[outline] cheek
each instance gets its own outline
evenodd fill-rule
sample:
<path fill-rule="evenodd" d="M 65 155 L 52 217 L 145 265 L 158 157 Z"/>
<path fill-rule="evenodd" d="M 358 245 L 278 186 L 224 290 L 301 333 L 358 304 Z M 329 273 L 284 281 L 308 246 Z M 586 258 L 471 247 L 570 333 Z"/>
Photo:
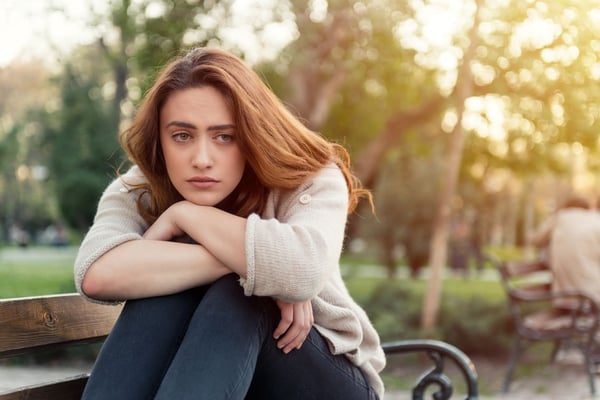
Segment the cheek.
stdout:
<path fill-rule="evenodd" d="M 180 166 L 184 159 L 181 155 L 174 151 L 172 147 L 167 146 L 163 146 L 162 151 L 166 169 L 168 173 L 172 178 L 173 174 L 177 174 L 178 170 L 181 169 Z"/>

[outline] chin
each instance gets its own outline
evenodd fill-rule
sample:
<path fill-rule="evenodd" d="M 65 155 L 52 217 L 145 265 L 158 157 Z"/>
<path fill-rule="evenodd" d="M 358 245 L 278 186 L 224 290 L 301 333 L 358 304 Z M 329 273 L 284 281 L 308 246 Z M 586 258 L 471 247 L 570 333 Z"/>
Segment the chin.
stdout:
<path fill-rule="evenodd" d="M 188 201 L 198 206 L 214 206 L 220 203 L 222 199 L 213 199 L 201 198 L 192 196 L 184 198 Z"/>

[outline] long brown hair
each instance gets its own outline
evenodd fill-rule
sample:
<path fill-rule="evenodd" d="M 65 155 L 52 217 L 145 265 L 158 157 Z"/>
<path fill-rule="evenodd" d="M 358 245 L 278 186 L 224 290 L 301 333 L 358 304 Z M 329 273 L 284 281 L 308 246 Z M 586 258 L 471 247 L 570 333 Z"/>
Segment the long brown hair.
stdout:
<path fill-rule="evenodd" d="M 169 180 L 160 144 L 159 125 L 160 110 L 173 92 L 190 88 L 210 86 L 220 91 L 231 109 L 236 127 L 236 140 L 247 162 L 243 178 L 234 192 L 227 199 L 227 210 L 241 216 L 246 216 L 253 212 L 260 213 L 264 208 L 268 194 L 273 189 L 293 189 L 333 160 L 344 174 L 349 192 L 349 213 L 354 211 L 361 197 L 367 197 L 372 207 L 372 199 L 369 191 L 362 188 L 357 178 L 351 173 L 349 155 L 342 146 L 328 141 L 318 134 L 308 129 L 295 117 L 285 107 L 253 70 L 232 54 L 214 48 L 197 48 L 167 64 L 142 102 L 131 126 L 120 134 L 120 142 L 130 160 L 140 168 L 148 182 L 136 186 L 143 191 L 138 200 L 138 208 L 145 220 L 151 223 L 172 204 L 182 199 Z M 144 201 L 145 194 L 149 194 L 150 202 Z"/>

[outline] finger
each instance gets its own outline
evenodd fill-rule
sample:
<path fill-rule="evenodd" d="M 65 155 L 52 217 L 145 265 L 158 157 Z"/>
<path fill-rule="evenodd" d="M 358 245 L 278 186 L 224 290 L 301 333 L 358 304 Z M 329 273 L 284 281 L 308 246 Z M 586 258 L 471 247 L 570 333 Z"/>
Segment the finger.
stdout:
<path fill-rule="evenodd" d="M 276 339 L 279 339 L 289 328 L 293 321 L 293 308 L 290 304 L 281 302 L 277 302 L 278 307 L 280 308 L 281 314 L 281 319 L 278 325 L 274 331 L 272 336 Z"/>
<path fill-rule="evenodd" d="M 305 314 L 307 317 L 308 332 L 310 330 L 314 324 L 314 318 L 311 301 L 304 303 Z"/>
<path fill-rule="evenodd" d="M 306 336 L 306 331 L 307 321 L 304 308 L 303 308 L 302 304 L 294 304 L 293 311 L 294 309 L 292 325 L 288 329 L 285 334 L 278 342 L 278 347 L 282 349 L 284 353 L 288 353 L 295 348 L 302 344 Z"/>
<path fill-rule="evenodd" d="M 300 349 L 308 337 L 312 328 L 314 321 L 314 317 L 312 311 L 312 306 L 310 302 L 307 302 L 303 304 L 303 305 L 306 324 L 302 333 L 300 334 L 303 336 L 302 340 L 297 347 L 297 349 Z"/>
<path fill-rule="evenodd" d="M 294 321 L 292 327 L 288 331 L 285 338 L 281 340 L 287 342 L 289 339 L 289 343 L 283 343 L 283 349 L 286 353 L 294 349 L 300 349 L 307 338 L 314 323 L 314 318 L 310 301 L 294 304 Z"/>

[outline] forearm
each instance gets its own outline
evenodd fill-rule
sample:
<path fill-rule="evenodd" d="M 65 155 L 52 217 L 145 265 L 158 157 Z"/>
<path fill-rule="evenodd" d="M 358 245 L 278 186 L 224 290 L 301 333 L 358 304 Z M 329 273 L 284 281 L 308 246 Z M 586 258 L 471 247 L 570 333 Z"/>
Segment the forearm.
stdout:
<path fill-rule="evenodd" d="M 232 271 L 241 276 L 246 278 L 245 236 L 246 219 L 228 213 L 213 207 L 197 206 L 188 202 L 182 202 L 176 210 L 177 226 L 206 249 Z"/>
<path fill-rule="evenodd" d="M 144 240 L 133 240 L 122 244 L 111 250 L 94 262 L 86 274 L 82 284 L 83 291 L 90 297 L 105 300 L 122 300 L 164 295 L 175 293 L 197 286 L 212 282 L 231 271 L 212 255 L 202 246 L 195 244 L 188 244 L 166 241 Z"/>

